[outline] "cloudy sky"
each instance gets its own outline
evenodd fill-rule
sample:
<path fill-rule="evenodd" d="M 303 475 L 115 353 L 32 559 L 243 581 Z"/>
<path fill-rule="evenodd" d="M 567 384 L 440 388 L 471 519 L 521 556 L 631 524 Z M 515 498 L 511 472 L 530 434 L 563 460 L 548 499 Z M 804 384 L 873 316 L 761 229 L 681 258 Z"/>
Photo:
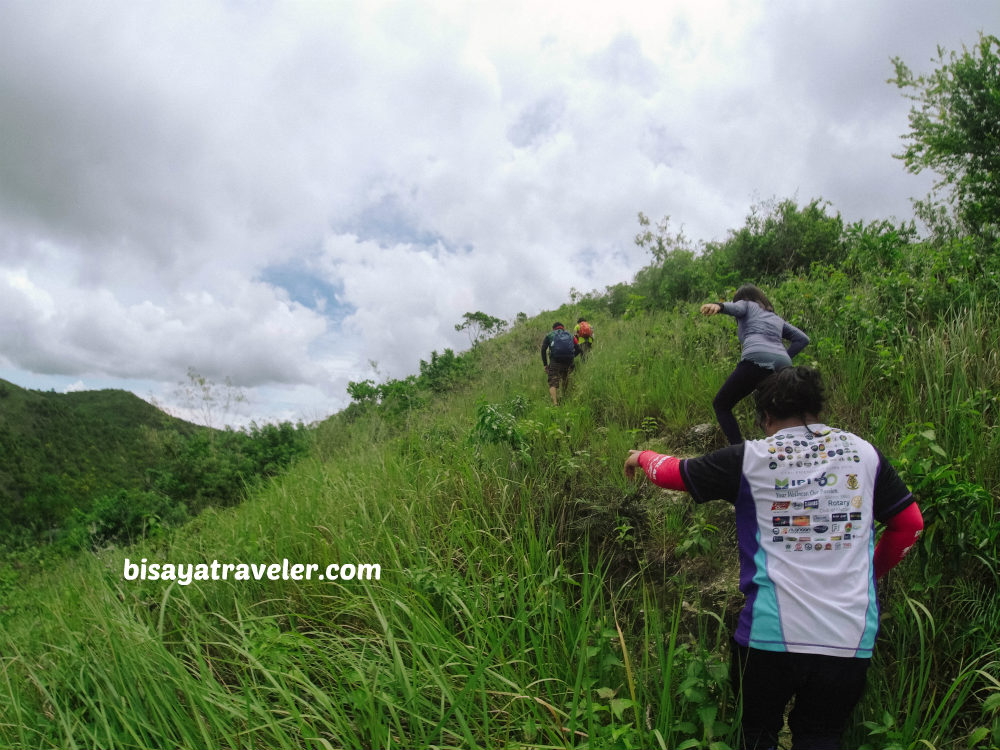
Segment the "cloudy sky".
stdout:
<path fill-rule="evenodd" d="M 185 415 L 177 387 L 190 368 L 220 384 L 228 377 L 249 399 L 229 421 L 323 418 L 346 405 L 345 383 L 365 377 L 404 377 L 434 350 L 468 346 L 454 326 L 468 310 L 504 318 L 554 308 L 567 300 L 571 286 L 584 291 L 630 279 L 649 259 L 633 244 L 639 210 L 656 219 L 666 215 L 695 242 L 726 238 L 757 201 L 824 198 L 847 219 L 910 218 L 910 198 L 926 195 L 930 177 L 908 175 L 897 159 L 909 104 L 891 83 L 893 55 L 926 73 L 939 44 L 953 50 L 999 28 L 1000 4 L 995 0 L 804 0 L 787 2 L 524 0 L 271 2 L 266 0 L 0 2 L 0 377 L 25 387 L 61 391 L 123 387 Z"/>

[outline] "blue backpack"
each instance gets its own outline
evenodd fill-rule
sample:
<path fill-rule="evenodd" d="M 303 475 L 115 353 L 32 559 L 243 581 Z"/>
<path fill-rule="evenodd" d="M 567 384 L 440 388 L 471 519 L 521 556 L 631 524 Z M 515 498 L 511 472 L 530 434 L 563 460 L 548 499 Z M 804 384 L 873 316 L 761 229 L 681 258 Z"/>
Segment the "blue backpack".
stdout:
<path fill-rule="evenodd" d="M 572 361 L 575 355 L 574 336 L 564 329 L 557 329 L 552 332 L 552 340 L 550 344 L 550 354 L 552 360 L 561 362 Z"/>

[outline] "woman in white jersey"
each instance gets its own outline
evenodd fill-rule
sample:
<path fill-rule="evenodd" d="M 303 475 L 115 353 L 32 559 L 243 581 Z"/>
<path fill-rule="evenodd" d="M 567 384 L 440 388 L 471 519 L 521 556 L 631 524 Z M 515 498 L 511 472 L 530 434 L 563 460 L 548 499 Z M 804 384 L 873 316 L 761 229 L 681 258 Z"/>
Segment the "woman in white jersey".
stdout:
<path fill-rule="evenodd" d="M 875 582 L 904 557 L 924 526 L 914 498 L 885 457 L 860 436 L 822 424 L 817 416 L 824 406 L 820 373 L 807 367 L 787 367 L 767 378 L 757 389 L 758 422 L 768 437 L 729 446 L 697 458 L 681 459 L 648 451 L 631 451 L 624 470 L 630 478 L 638 467 L 658 486 L 689 492 L 697 503 L 721 498 L 734 504 L 740 564 L 740 589 L 747 598 L 733 637 L 731 665 L 734 689 L 742 704 L 742 728 L 744 748 L 776 748 L 786 705 L 794 696 L 795 704 L 788 718 L 794 747 L 837 748 L 848 718 L 862 694 L 879 623 Z M 887 527 L 876 545 L 875 522 Z"/>

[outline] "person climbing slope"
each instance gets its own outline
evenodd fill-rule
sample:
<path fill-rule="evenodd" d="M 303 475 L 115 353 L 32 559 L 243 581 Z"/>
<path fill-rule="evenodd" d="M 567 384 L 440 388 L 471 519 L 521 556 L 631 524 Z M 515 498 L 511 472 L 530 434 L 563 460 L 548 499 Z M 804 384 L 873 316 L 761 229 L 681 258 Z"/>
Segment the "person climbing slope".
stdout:
<path fill-rule="evenodd" d="M 818 422 L 824 399 L 822 381 L 816 369 L 789 366 L 768 377 L 756 391 L 758 422 L 768 437 L 729 446 L 697 458 L 681 459 L 648 451 L 631 450 L 623 468 L 627 477 L 634 477 L 638 467 L 658 486 L 689 493 L 697 503 L 720 499 L 733 503 L 740 564 L 739 588 L 747 599 L 732 638 L 731 675 L 734 691 L 742 706 L 743 748 L 776 748 L 787 703 L 795 699 L 788 721 L 795 748 L 841 748 L 840 739 L 851 713 L 862 694 L 879 624 L 876 582 L 901 561 L 920 535 L 924 522 L 913 496 L 881 452 L 859 436 Z M 876 544 L 874 523 L 886 525 Z"/>
<path fill-rule="evenodd" d="M 574 330 L 576 340 L 581 349 L 581 361 L 585 361 L 587 356 L 592 348 L 594 340 L 593 328 L 589 322 L 585 317 L 579 317 Z"/>
<path fill-rule="evenodd" d="M 541 347 L 541 358 L 547 374 L 550 395 L 553 405 L 558 405 L 558 391 L 560 384 L 564 393 L 568 386 L 569 375 L 573 368 L 575 356 L 581 353 L 580 345 L 576 343 L 573 335 L 566 330 L 561 322 L 556 322 L 543 340 Z"/>
<path fill-rule="evenodd" d="M 718 422 L 730 444 L 739 444 L 743 439 L 733 409 L 740 401 L 753 392 L 761 381 L 777 370 L 792 365 L 792 360 L 809 342 L 809 336 L 777 315 L 768 299 L 758 287 L 746 283 L 735 292 L 732 302 L 708 303 L 702 305 L 700 310 L 703 315 L 727 314 L 737 319 L 737 333 L 742 349 L 740 360 L 713 400 L 713 406 Z M 790 344 L 786 349 L 783 340 L 789 340 Z"/>

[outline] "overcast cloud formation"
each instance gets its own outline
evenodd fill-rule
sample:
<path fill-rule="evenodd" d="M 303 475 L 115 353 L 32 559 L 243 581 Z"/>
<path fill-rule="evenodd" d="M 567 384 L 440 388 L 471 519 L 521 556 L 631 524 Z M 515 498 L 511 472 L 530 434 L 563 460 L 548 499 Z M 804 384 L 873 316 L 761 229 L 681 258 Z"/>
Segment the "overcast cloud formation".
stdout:
<path fill-rule="evenodd" d="M 174 391 L 189 369 L 245 389 L 250 404 L 232 420 L 321 419 L 346 405 L 346 382 L 372 376 L 403 377 L 434 350 L 468 345 L 454 327 L 464 312 L 480 310 L 505 319 L 565 303 L 571 287 L 588 290 L 627 280 L 650 259 L 633 244 L 639 210 L 702 242 L 726 237 L 761 199 L 823 199 L 848 220 L 911 217 L 910 198 L 926 195 L 931 178 L 909 176 L 898 159 L 909 103 L 888 80 L 897 54 L 917 71 L 929 71 L 938 45 L 954 50 L 998 29 L 1000 6 L 995 0 L 816 0 L 786 3 L 686 0 L 666 3 L 418 1 L 240 2 L 236 0 L 44 2 L 0 1 L 0 376 L 26 388 L 126 388 L 185 415 Z"/>

